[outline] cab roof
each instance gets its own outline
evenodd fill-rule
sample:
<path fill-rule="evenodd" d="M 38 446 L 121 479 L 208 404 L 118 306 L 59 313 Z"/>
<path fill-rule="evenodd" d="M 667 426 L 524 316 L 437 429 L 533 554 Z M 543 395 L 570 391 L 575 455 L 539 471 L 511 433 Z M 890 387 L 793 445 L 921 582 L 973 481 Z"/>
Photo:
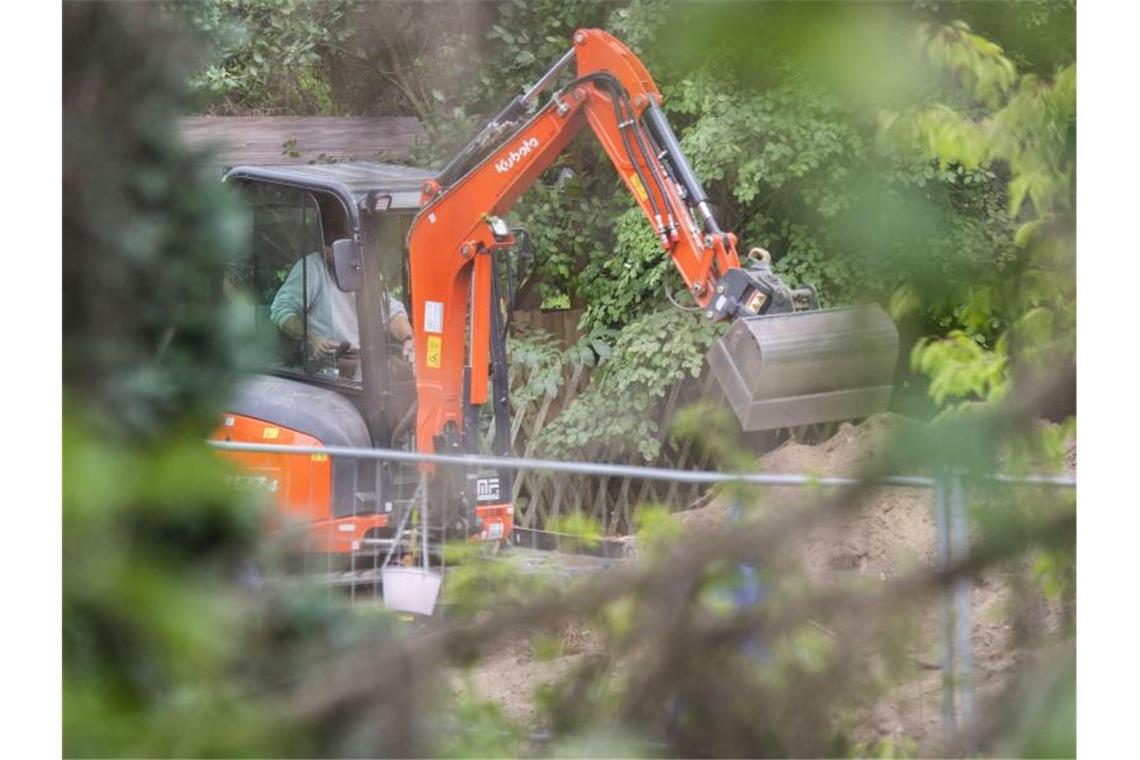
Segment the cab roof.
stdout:
<path fill-rule="evenodd" d="M 376 162 L 356 161 L 343 163 L 276 166 L 236 166 L 225 174 L 226 180 L 252 180 L 329 191 L 340 195 L 345 202 L 351 201 L 354 213 L 366 201 L 370 193 L 391 195 L 391 203 L 386 208 L 390 210 L 414 210 L 419 208 L 420 192 L 423 182 L 434 177 L 434 172 L 410 166 Z"/>

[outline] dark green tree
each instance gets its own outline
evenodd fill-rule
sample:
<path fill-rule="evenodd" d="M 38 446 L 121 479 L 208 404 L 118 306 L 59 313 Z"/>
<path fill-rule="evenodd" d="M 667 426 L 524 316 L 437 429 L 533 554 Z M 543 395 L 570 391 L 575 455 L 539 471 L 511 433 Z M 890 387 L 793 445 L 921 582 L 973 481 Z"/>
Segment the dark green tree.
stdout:
<path fill-rule="evenodd" d="M 262 703 L 247 697 L 242 679 L 232 677 L 252 639 L 251 617 L 243 612 L 236 580 L 242 559 L 252 556 L 259 514 L 255 504 L 233 493 L 222 462 L 202 445 L 238 366 L 239 339 L 215 296 L 223 264 L 238 242 L 242 219 L 203 155 L 186 149 L 177 140 L 175 117 L 189 105 L 185 79 L 194 50 L 149 4 L 76 2 L 64 6 L 63 347 L 63 575 L 64 753 L 69 756 L 246 754 L 257 748 L 272 754 L 286 751 L 288 730 L 268 725 Z"/>

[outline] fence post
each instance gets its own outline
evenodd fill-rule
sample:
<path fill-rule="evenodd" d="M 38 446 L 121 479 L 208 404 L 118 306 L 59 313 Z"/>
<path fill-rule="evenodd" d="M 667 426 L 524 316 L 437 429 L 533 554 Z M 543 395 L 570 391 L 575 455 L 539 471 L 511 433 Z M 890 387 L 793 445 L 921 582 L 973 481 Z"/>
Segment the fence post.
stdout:
<path fill-rule="evenodd" d="M 954 675 L 959 697 L 959 708 L 961 720 L 960 731 L 963 741 L 969 741 L 973 719 L 973 676 L 971 599 L 972 579 L 964 576 L 955 579 L 953 586 L 955 627 L 956 631 L 955 648 L 956 670 Z M 963 479 L 960 474 L 955 474 L 951 482 L 950 532 L 951 536 L 951 560 L 956 563 L 966 560 L 969 553 L 969 528 Z"/>
<path fill-rule="evenodd" d="M 954 622 L 952 592 L 947 589 L 941 594 L 941 655 L 940 659 L 942 682 L 941 710 L 944 740 L 948 748 L 954 746 L 957 740 L 955 709 L 954 658 L 953 654 Z M 946 473 L 941 472 L 935 477 L 934 490 L 934 512 L 939 570 L 944 570 L 949 567 L 951 560 L 951 541 L 947 497 Z"/>
<path fill-rule="evenodd" d="M 768 595 L 768 589 L 760 577 L 760 569 L 758 565 L 747 563 L 739 563 L 738 568 L 740 583 L 735 595 L 734 601 L 737 610 L 742 612 L 763 602 Z M 768 652 L 762 640 L 757 637 L 751 637 L 745 645 L 746 652 L 762 663 L 768 659 Z M 730 521 L 734 523 L 741 521 L 743 517 L 743 510 L 738 498 L 734 498 L 730 510 Z"/>

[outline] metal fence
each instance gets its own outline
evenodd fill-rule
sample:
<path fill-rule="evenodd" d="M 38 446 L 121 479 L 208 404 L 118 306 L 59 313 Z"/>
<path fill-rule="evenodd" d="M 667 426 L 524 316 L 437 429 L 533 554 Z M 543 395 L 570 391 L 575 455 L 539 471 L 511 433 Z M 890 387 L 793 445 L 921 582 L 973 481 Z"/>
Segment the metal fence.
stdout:
<path fill-rule="evenodd" d="M 849 487 L 864 484 L 860 479 L 850 477 L 744 472 L 727 473 L 704 470 L 682 470 L 643 466 L 539 459 L 528 457 L 428 454 L 396 450 L 298 446 L 210 441 L 210 446 L 223 451 L 268 453 L 470 468 L 496 468 L 522 473 L 535 473 L 661 483 L 694 487 L 730 484 L 777 487 Z M 941 597 L 940 664 L 942 675 L 941 715 L 944 737 L 950 747 L 965 741 L 975 720 L 971 598 L 972 580 L 960 576 Z M 930 489 L 933 493 L 938 569 L 946 569 L 964 560 L 969 554 L 969 529 L 966 477 L 960 473 L 946 472 L 937 477 L 904 475 L 884 477 L 871 481 L 876 486 Z M 395 538 L 372 542 L 387 550 L 384 560 L 371 569 L 378 570 L 387 563 L 406 530 L 414 531 L 417 519 L 423 522 L 424 531 L 411 539 L 422 543 L 427 556 L 427 498 L 422 475 L 416 497 L 420 503 L 417 516 L 406 510 Z M 1035 486 L 1056 489 L 1076 489 L 1076 479 L 1068 476 L 989 474 L 972 480 L 1013 487 Z M 538 535 L 553 537 L 557 546 L 560 533 L 523 525 L 515 531 L 529 535 L 533 544 Z M 364 576 L 376 598 L 377 577 Z M 356 581 L 350 583 L 355 598 Z"/>

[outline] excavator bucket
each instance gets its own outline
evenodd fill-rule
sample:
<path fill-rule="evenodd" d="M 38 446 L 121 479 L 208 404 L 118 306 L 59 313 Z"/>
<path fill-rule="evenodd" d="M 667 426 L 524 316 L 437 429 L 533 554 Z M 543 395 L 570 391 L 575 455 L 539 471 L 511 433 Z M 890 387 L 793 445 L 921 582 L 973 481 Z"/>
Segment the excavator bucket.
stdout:
<path fill-rule="evenodd" d="M 891 318 L 876 305 L 827 310 L 814 310 L 738 319 L 709 352 L 706 359 L 745 431 L 767 430 L 862 417 L 886 409 L 891 397 L 898 349 L 898 331 Z"/>

